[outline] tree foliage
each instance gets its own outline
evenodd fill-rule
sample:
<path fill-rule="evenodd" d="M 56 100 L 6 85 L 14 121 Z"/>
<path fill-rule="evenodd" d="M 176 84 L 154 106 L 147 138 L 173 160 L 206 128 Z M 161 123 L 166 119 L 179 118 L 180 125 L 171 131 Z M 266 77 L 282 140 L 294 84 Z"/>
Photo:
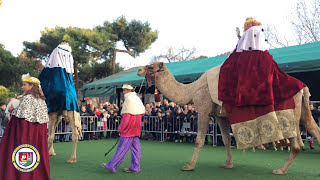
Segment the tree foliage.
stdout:
<path fill-rule="evenodd" d="M 34 42 L 30 42 L 24 41 L 23 44 L 28 57 L 41 59 L 42 60 L 47 60 L 54 48 L 55 48 L 62 42 L 67 42 L 71 46 L 72 50 L 72 54 L 75 60 L 80 64 L 84 64 L 90 61 L 95 61 L 100 59 L 105 54 L 115 45 L 109 41 L 110 33 L 105 32 L 101 33 L 97 28 L 96 30 L 84 29 L 70 26 L 66 28 L 61 27 L 49 28 L 45 28 L 45 30 L 41 32 L 41 37 L 39 41 Z"/>
<path fill-rule="evenodd" d="M 122 42 L 128 53 L 134 57 L 139 56 L 139 54 L 145 52 L 150 46 L 153 42 L 155 42 L 158 37 L 158 31 L 152 31 L 152 30 L 149 23 L 147 22 L 142 22 L 137 20 L 133 20 L 129 22 L 128 22 L 124 16 L 121 16 L 112 23 L 107 22 L 107 21 L 104 23 L 105 29 L 112 29 L 113 34 L 115 35 L 115 39 L 112 40 L 115 42 Z"/>
<path fill-rule="evenodd" d="M 85 64 L 80 67 L 79 68 L 79 86 L 83 86 L 85 83 L 94 81 L 95 80 L 103 78 L 107 76 L 111 75 L 112 64 L 111 64 L 110 60 L 109 63 L 102 62 L 97 62 Z M 118 63 L 116 67 L 116 72 L 119 72 L 123 70 L 123 69 Z"/>
<path fill-rule="evenodd" d="M 24 74 L 28 73 L 33 76 L 38 76 L 39 72 L 38 66 L 39 61 L 30 59 L 26 59 L 22 60 L 17 57 L 14 57 L 9 51 L 5 50 L 3 46 L 1 46 L 0 49 L 0 85 L 2 85 L 8 87 L 12 87 L 13 85 L 13 89 L 19 89 L 21 88 L 16 88 L 21 86 L 21 75 Z"/>
<path fill-rule="evenodd" d="M 125 17 L 121 16 L 112 23 L 105 21 L 103 25 L 95 27 L 91 29 L 87 29 L 72 27 L 62 28 L 64 27 L 47 28 L 43 31 L 41 31 L 41 36 L 40 40 L 33 42 L 23 42 L 26 57 L 39 59 L 43 61 L 47 60 L 54 48 L 55 48 L 62 42 L 66 42 L 72 47 L 72 54 L 77 65 L 75 68 L 75 79 L 77 79 L 77 73 L 76 68 L 79 68 L 79 81 L 80 85 L 93 81 L 93 80 L 105 77 L 111 74 L 113 58 L 115 59 L 114 53 L 118 42 L 123 42 L 127 52 L 134 57 L 145 51 L 157 38 L 157 31 L 151 31 L 150 25 L 136 20 L 129 22 L 126 21 Z M 119 72 L 123 69 L 118 64 L 114 63 L 115 72 Z M 77 80 L 75 83 L 77 88 Z"/>
<path fill-rule="evenodd" d="M 14 97 L 16 95 L 15 93 L 10 91 L 10 90 L 5 87 L 1 85 L 0 86 L 0 103 L 7 103 L 7 99 L 10 97 Z"/>

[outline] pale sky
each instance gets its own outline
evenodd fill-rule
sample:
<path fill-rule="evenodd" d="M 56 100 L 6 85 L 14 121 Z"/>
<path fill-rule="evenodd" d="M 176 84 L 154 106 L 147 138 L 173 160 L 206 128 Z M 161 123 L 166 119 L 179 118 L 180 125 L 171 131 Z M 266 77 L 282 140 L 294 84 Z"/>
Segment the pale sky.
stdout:
<path fill-rule="evenodd" d="M 271 24 L 275 25 L 279 34 L 287 35 L 291 33 L 290 17 L 294 11 L 294 7 L 297 0 L 270 0 L 266 1 L 254 0 L 225 0 L 221 1 L 207 0 L 129 0 L 113 1 L 101 0 L 11 0 L 3 0 L 0 10 L 0 43 L 5 45 L 5 49 L 10 50 L 15 57 L 23 48 L 22 41 L 38 41 L 40 37 L 40 31 L 47 27 L 53 28 L 56 26 L 66 27 L 71 26 L 83 28 L 92 28 L 98 25 L 102 25 L 105 20 L 111 22 L 123 14 L 128 21 L 135 19 L 143 22 L 148 21 L 153 30 L 159 30 L 159 36 L 155 43 L 145 52 L 135 59 L 126 54 L 120 53 L 117 54 L 117 62 L 127 69 L 131 67 L 148 64 L 153 56 L 166 53 L 168 48 L 171 47 L 178 49 L 182 47 L 189 48 L 195 47 L 197 50 L 197 55 L 214 56 L 224 52 L 233 50 L 237 42 L 235 31 L 236 26 L 242 28 L 244 22 L 247 17 L 253 16 L 264 25 Z"/>

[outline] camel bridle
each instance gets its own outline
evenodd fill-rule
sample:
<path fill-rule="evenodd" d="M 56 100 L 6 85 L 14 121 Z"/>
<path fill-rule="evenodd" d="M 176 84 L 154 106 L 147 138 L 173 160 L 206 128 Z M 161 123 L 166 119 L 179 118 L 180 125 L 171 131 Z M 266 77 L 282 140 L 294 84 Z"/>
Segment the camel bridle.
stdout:
<path fill-rule="evenodd" d="M 151 87 L 152 76 L 151 76 L 153 72 L 154 76 L 154 80 L 155 90 L 157 85 L 156 80 L 156 76 L 157 72 L 161 72 L 164 71 L 163 66 L 164 65 L 159 66 L 159 69 L 158 70 L 154 70 L 154 67 L 150 66 L 152 65 L 148 65 L 144 67 L 146 72 L 146 75 L 145 76 L 148 87 Z"/>

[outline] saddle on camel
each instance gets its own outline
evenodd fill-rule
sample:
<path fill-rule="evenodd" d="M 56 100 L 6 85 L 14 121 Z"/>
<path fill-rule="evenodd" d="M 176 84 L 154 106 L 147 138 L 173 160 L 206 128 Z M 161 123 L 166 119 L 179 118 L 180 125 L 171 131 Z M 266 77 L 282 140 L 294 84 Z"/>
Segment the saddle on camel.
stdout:
<path fill-rule="evenodd" d="M 244 25 L 244 33 L 240 39 L 235 49 L 221 66 L 218 85 L 218 99 L 223 102 L 230 123 L 235 137 L 237 141 L 237 148 L 242 149 L 256 146 L 267 143 L 297 136 L 297 122 L 294 118 L 294 113 L 293 109 L 295 108 L 294 95 L 296 94 L 306 86 L 305 84 L 282 71 L 267 50 L 267 42 L 264 35 L 264 30 L 259 22 L 253 18 L 248 18 Z"/>

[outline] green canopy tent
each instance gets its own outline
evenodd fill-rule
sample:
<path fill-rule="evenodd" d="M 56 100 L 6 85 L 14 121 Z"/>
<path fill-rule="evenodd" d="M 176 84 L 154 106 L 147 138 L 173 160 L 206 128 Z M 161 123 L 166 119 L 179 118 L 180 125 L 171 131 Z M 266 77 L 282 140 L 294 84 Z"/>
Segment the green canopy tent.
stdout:
<path fill-rule="evenodd" d="M 272 54 L 275 60 L 279 65 L 282 70 L 299 79 L 306 83 L 310 88 L 313 100 L 320 100 L 320 94 L 320 85 L 317 81 L 320 74 L 320 42 L 317 42 L 300 45 L 280 48 L 268 50 Z M 143 77 L 137 77 L 137 72 L 140 67 L 135 67 L 127 70 L 90 83 L 83 86 L 83 97 L 104 97 L 113 95 L 113 87 L 121 88 L 122 84 L 127 83 L 133 84 L 135 86 L 145 85 L 145 81 L 142 85 Z M 213 67 L 220 65 L 224 62 L 227 56 L 220 56 L 216 57 L 212 57 L 203 59 L 192 60 L 180 62 L 166 63 L 166 65 L 178 82 L 185 83 L 189 83 L 196 80 L 205 72 Z M 316 77 L 309 77 L 311 76 L 318 76 Z"/>

